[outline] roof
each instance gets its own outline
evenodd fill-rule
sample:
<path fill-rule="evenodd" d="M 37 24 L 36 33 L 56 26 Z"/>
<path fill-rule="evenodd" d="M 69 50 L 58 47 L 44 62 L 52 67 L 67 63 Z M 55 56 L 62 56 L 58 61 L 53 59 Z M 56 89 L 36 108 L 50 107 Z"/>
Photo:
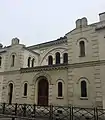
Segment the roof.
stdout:
<path fill-rule="evenodd" d="M 27 48 L 32 50 L 35 49 L 43 47 L 45 47 L 57 44 L 61 44 L 67 42 L 67 37 L 65 35 L 64 37 L 60 37 L 59 39 L 47 42 L 35 45 L 29 46 Z"/>

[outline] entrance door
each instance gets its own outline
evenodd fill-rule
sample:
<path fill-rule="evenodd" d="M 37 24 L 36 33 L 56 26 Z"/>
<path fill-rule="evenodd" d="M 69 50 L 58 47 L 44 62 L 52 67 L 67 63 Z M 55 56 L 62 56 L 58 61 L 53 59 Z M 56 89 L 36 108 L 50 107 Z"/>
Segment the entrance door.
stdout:
<path fill-rule="evenodd" d="M 40 81 L 39 79 L 38 86 L 38 105 L 48 105 L 48 81 L 45 79 L 41 79 Z"/>
<path fill-rule="evenodd" d="M 9 104 L 13 103 L 12 102 L 12 98 L 13 88 L 13 84 L 11 82 L 9 85 L 9 94 L 8 92 L 9 98 Z"/>

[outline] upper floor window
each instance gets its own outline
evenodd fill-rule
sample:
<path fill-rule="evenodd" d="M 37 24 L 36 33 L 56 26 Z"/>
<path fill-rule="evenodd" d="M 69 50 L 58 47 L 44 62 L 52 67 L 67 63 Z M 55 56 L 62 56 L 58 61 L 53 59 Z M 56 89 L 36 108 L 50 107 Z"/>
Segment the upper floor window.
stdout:
<path fill-rule="evenodd" d="M 81 81 L 81 97 L 87 97 L 87 85 L 85 80 Z"/>
<path fill-rule="evenodd" d="M 24 86 L 24 96 L 27 96 L 27 83 L 25 83 Z"/>
<path fill-rule="evenodd" d="M 63 56 L 63 63 L 68 63 L 68 53 L 64 53 Z"/>
<path fill-rule="evenodd" d="M 80 57 L 84 57 L 85 55 L 85 42 L 84 41 L 80 41 L 79 43 L 80 49 Z"/>
<path fill-rule="evenodd" d="M 2 57 L 0 55 L 0 68 L 2 64 Z"/>
<path fill-rule="evenodd" d="M 63 82 L 58 82 L 58 97 L 62 97 L 62 93 L 63 95 L 62 91 L 63 93 L 62 83 Z"/>
<path fill-rule="evenodd" d="M 28 60 L 27 66 L 30 67 L 31 57 L 29 57 Z"/>
<path fill-rule="evenodd" d="M 56 64 L 60 64 L 60 53 L 58 51 L 56 54 Z"/>
<path fill-rule="evenodd" d="M 48 65 L 52 65 L 53 63 L 53 58 L 50 54 L 50 56 L 48 56 Z"/>
<path fill-rule="evenodd" d="M 34 67 L 34 65 L 35 59 L 33 57 L 32 62 L 32 67 Z"/>
<path fill-rule="evenodd" d="M 12 55 L 12 62 L 11 66 L 14 66 L 15 64 L 15 55 Z"/>

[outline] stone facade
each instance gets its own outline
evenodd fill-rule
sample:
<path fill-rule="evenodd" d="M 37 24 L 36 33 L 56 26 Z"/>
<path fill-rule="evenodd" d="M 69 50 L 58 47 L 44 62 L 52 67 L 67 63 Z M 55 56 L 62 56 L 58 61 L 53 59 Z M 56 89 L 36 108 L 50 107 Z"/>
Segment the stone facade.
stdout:
<path fill-rule="evenodd" d="M 86 18 L 78 19 L 76 22 L 76 28 L 64 35 L 65 36 L 53 41 L 48 42 L 36 45 L 26 47 L 25 45 L 20 44 L 18 38 L 13 38 L 10 46 L 4 47 L 0 46 L 0 67 L 1 65 L 0 72 L 0 102 L 5 102 L 7 103 L 11 101 L 13 103 L 22 103 L 39 104 L 68 105 L 92 107 L 93 106 L 105 107 L 105 80 L 104 82 L 105 76 L 105 56 L 104 52 L 105 46 L 105 13 L 99 14 L 100 20 L 99 22 L 88 25 L 88 22 Z M 59 53 L 60 60 L 58 60 L 59 64 L 57 62 L 56 53 Z M 52 56 L 52 64 L 48 64 L 49 60 L 49 56 Z M 66 59 L 66 64 L 64 61 L 64 55 L 66 52 L 68 59 Z M 83 87 L 82 84 L 83 80 L 85 82 Z M 28 85 L 25 87 L 25 83 Z M 81 48 L 84 52 L 80 50 Z M 40 82 L 42 79 L 42 83 Z M 59 84 L 61 85 L 59 88 Z M 81 47 L 82 44 L 82 49 Z"/>

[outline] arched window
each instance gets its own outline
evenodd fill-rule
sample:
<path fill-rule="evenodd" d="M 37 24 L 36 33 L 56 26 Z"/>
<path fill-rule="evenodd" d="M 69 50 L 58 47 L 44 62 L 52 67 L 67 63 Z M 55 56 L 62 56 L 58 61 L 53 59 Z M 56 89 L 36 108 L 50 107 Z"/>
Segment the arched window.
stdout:
<path fill-rule="evenodd" d="M 28 60 L 27 66 L 30 67 L 31 57 L 29 57 Z"/>
<path fill-rule="evenodd" d="M 13 90 L 13 84 L 11 82 L 9 85 L 9 94 L 8 92 L 9 98 L 9 104 L 13 103 L 12 102 Z"/>
<path fill-rule="evenodd" d="M 12 62 L 11 66 L 13 67 L 15 64 L 15 55 L 12 55 Z"/>
<path fill-rule="evenodd" d="M 0 68 L 2 64 L 2 57 L 0 55 Z"/>
<path fill-rule="evenodd" d="M 63 88 L 62 87 L 62 82 L 58 82 L 58 97 L 62 97 Z"/>
<path fill-rule="evenodd" d="M 58 51 L 56 54 L 56 64 L 60 64 L 60 53 Z"/>
<path fill-rule="evenodd" d="M 50 54 L 50 56 L 48 56 L 48 65 L 52 65 L 53 63 L 53 58 Z"/>
<path fill-rule="evenodd" d="M 24 96 L 27 96 L 27 83 L 25 83 L 24 86 Z"/>
<path fill-rule="evenodd" d="M 34 67 L 34 65 L 35 59 L 33 57 L 32 62 L 32 67 Z"/>
<path fill-rule="evenodd" d="M 80 41 L 79 43 L 80 49 L 80 57 L 84 57 L 85 55 L 85 42 L 84 41 Z"/>
<path fill-rule="evenodd" d="M 86 81 L 82 80 L 84 81 L 81 81 L 81 97 L 87 97 L 87 86 Z"/>
<path fill-rule="evenodd" d="M 63 63 L 68 63 L 68 53 L 64 53 L 63 56 Z"/>

